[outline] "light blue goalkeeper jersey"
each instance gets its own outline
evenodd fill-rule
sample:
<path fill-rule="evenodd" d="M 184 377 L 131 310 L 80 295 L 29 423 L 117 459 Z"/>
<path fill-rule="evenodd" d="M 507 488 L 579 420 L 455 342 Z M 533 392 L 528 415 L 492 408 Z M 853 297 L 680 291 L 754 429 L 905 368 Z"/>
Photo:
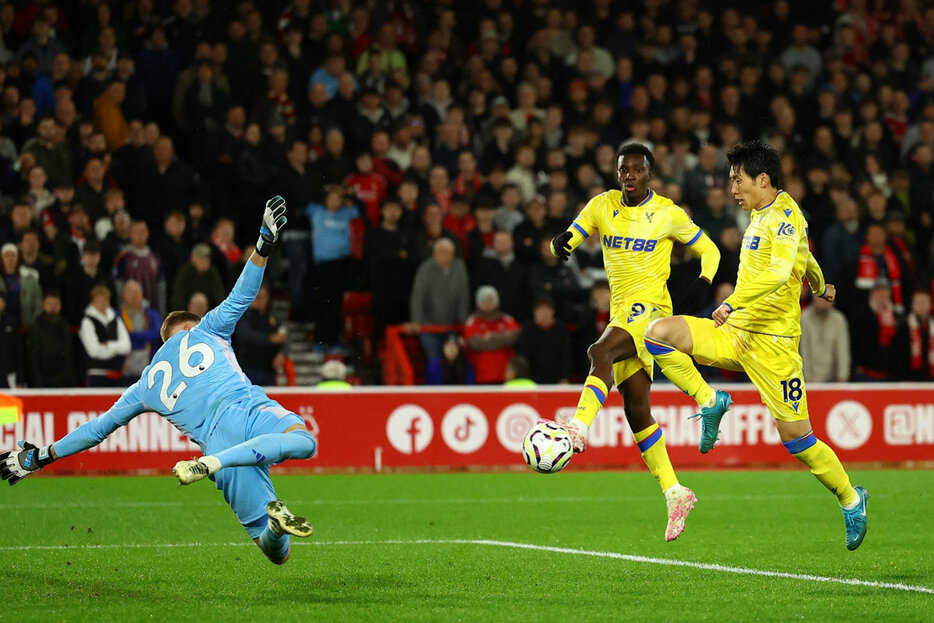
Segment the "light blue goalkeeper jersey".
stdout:
<path fill-rule="evenodd" d="M 273 407 L 278 405 L 268 397 L 263 389 L 252 384 L 240 369 L 231 345 L 231 336 L 239 320 L 256 296 L 262 282 L 264 269 L 248 261 L 230 295 L 217 307 L 211 311 L 191 330 L 178 332 L 159 349 L 136 383 L 127 389 L 112 407 L 99 417 L 84 424 L 53 445 L 59 457 L 71 455 L 96 445 L 120 426 L 124 426 L 138 414 L 151 411 L 163 416 L 203 449 L 212 432 L 228 406 L 235 404 Z"/>

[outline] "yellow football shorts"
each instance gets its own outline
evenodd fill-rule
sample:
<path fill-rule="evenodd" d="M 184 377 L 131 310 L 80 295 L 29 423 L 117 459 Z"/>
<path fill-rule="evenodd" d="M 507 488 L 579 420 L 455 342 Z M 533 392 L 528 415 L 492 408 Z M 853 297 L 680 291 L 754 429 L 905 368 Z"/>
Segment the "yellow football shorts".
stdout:
<path fill-rule="evenodd" d="M 644 334 L 649 324 L 654 320 L 668 315 L 650 303 L 634 302 L 628 302 L 613 310 L 613 314 L 609 326 L 623 329 L 632 336 L 637 352 L 636 356 L 614 364 L 613 369 L 614 383 L 617 387 L 623 382 L 641 369 L 645 370 L 651 380 L 653 376 L 655 362 L 652 355 L 645 349 Z"/>
<path fill-rule="evenodd" d="M 799 421 L 808 418 L 808 411 L 802 361 L 799 351 L 799 337 L 783 337 L 745 331 L 728 324 L 715 328 L 712 319 L 685 316 L 693 341 L 693 357 L 698 363 L 725 369 L 745 372 L 759 392 L 762 400 L 776 419 L 784 421 Z"/>

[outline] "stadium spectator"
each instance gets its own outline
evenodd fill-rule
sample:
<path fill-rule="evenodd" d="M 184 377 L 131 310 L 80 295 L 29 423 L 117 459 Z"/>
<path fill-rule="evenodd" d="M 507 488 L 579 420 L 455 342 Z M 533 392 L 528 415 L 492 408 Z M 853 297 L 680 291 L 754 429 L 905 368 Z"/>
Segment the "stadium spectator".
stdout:
<path fill-rule="evenodd" d="M 276 318 L 269 313 L 270 289 L 265 283 L 259 290 L 258 294 L 240 320 L 234 333 L 235 351 L 243 371 L 254 384 L 264 386 L 272 386 L 276 384 L 276 369 L 282 367 L 284 360 L 283 346 L 288 337 L 284 326 L 280 325 Z"/>
<path fill-rule="evenodd" d="M 149 229 L 145 221 L 140 220 L 132 223 L 129 236 L 129 244 L 117 256 L 114 262 L 114 272 L 119 283 L 132 279 L 141 284 L 143 297 L 153 305 L 161 308 L 165 306 L 164 299 L 164 282 L 161 278 L 161 261 L 153 252 L 148 245 L 149 237 Z M 140 376 L 137 374 L 129 376 Z"/>
<path fill-rule="evenodd" d="M 101 263 L 102 257 L 100 245 L 96 240 L 90 240 L 84 246 L 80 254 L 80 261 L 78 265 L 71 269 L 65 282 L 65 315 L 73 326 L 79 325 L 84 315 L 85 310 L 90 302 L 90 293 L 93 288 L 99 285 L 105 285 L 113 294 L 117 291 L 112 277 L 112 271 L 103 267 Z"/>
<path fill-rule="evenodd" d="M 504 378 L 504 386 L 515 388 L 532 388 L 537 386 L 536 382 L 530 378 L 531 364 L 525 357 L 517 356 L 507 362 Z"/>
<path fill-rule="evenodd" d="M 805 382 L 846 382 L 850 379 L 851 353 L 849 330 L 846 318 L 841 312 L 835 309 L 833 303 L 820 298 L 815 298 L 812 304 L 802 311 L 800 349 L 803 361 Z"/>
<path fill-rule="evenodd" d="M 907 379 L 914 381 L 934 381 L 934 316 L 932 316 L 932 301 L 930 292 L 919 290 L 912 295 L 910 311 L 907 317 L 908 348 Z"/>
<path fill-rule="evenodd" d="M 81 322 L 78 335 L 86 355 L 86 383 L 88 387 L 119 387 L 124 385 L 122 371 L 126 356 L 131 352 L 131 343 L 127 328 L 111 306 L 111 292 L 106 286 L 98 285 L 91 290 L 90 303 L 85 310 L 85 315 Z"/>
<path fill-rule="evenodd" d="M 885 228 L 882 224 L 873 222 L 867 226 L 865 237 L 866 241 L 860 252 L 856 283 L 857 289 L 866 290 L 873 288 L 879 280 L 887 281 L 891 290 L 892 301 L 896 312 L 900 314 L 904 312 L 904 295 L 902 287 L 901 270 L 897 255 L 887 245 Z"/>
<path fill-rule="evenodd" d="M 566 326 L 555 318 L 555 305 L 549 296 L 538 296 L 533 303 L 533 319 L 522 327 L 516 347 L 516 352 L 527 364 L 534 361 L 534 368 L 522 375 L 530 378 L 538 384 L 568 383 L 571 373 L 571 344 Z"/>
<path fill-rule="evenodd" d="M 875 381 L 898 380 L 902 375 L 906 358 L 903 354 L 904 346 L 904 318 L 895 308 L 889 283 L 883 280 L 879 280 L 872 285 L 867 302 L 861 305 L 853 312 L 851 320 L 851 330 L 853 349 L 854 381 Z"/>
<path fill-rule="evenodd" d="M 318 382 L 317 388 L 328 390 L 350 390 L 353 386 L 346 380 L 347 374 L 347 366 L 342 361 L 335 359 L 330 359 L 323 364 L 320 369 L 322 380 Z"/>
<path fill-rule="evenodd" d="M 312 225 L 312 247 L 314 264 L 313 285 L 310 291 L 309 309 L 315 322 L 315 334 L 316 348 L 329 352 L 339 352 L 343 350 L 338 342 L 340 329 L 340 314 L 343 295 L 351 269 L 351 239 L 352 221 L 360 217 L 360 209 L 344 193 L 340 187 L 332 187 L 325 192 L 324 204 L 310 203 L 305 212 Z"/>
<path fill-rule="evenodd" d="M 405 322 L 409 315 L 409 293 L 411 289 L 415 268 L 411 250 L 412 240 L 410 231 L 402 225 L 403 209 L 398 200 L 391 198 L 382 204 L 380 211 L 381 219 L 377 227 L 369 230 L 366 234 L 364 247 L 369 289 L 372 294 L 376 336 L 382 336 L 386 326 Z"/>
<path fill-rule="evenodd" d="M 4 316 L 8 325 L 17 328 L 29 329 L 42 309 L 41 289 L 38 272 L 21 264 L 17 246 L 11 243 L 6 243 L 0 249 L 0 292 L 6 297 L 6 310 Z"/>
<path fill-rule="evenodd" d="M 411 333 L 418 333 L 423 325 L 453 325 L 462 324 L 468 316 L 470 290 L 466 266 L 463 260 L 455 256 L 456 247 L 452 239 L 444 237 L 434 241 L 432 256 L 421 263 L 416 272 L 410 298 L 410 322 L 407 328 Z M 444 334 L 421 333 L 419 337 L 426 359 L 429 360 L 441 354 Z"/>
<path fill-rule="evenodd" d="M 128 385 L 138 379 L 161 343 L 159 332 L 162 322 L 162 316 L 144 297 L 144 292 L 140 282 L 134 279 L 129 279 L 123 285 L 121 297 L 122 303 L 118 311 L 118 315 L 128 331 L 131 344 L 131 349 L 127 356 L 123 366 L 123 382 Z"/>
<path fill-rule="evenodd" d="M 482 256 L 474 263 L 473 278 L 474 289 L 487 284 L 503 294 L 500 298 L 502 310 L 522 322 L 529 316 L 528 309 L 529 290 L 528 285 L 528 267 L 518 260 L 514 252 L 513 235 L 505 231 L 498 231 L 493 234 L 492 245 L 483 251 Z"/>
<path fill-rule="evenodd" d="M 427 361 L 425 373 L 425 385 L 472 385 L 476 383 L 474 368 L 467 359 L 461 346 L 460 339 L 451 333 L 443 343 L 441 353 Z"/>
<path fill-rule="evenodd" d="M 176 277 L 181 268 L 188 260 L 190 251 L 185 240 L 186 221 L 183 213 L 177 210 L 173 210 L 166 213 L 164 219 L 162 232 L 156 237 L 152 246 L 153 251 L 160 259 L 161 266 L 167 288 L 166 296 L 167 300 L 171 300 L 172 292 Z"/>
<path fill-rule="evenodd" d="M 53 257 L 41 252 L 39 233 L 33 230 L 24 231 L 19 243 L 20 263 L 23 268 L 34 270 L 38 276 L 40 289 L 52 287 L 56 283 L 57 279 Z"/>
<path fill-rule="evenodd" d="M 43 309 L 26 335 L 26 357 L 28 386 L 36 388 L 62 388 L 75 386 L 76 382 L 75 374 L 76 366 L 74 351 L 74 336 L 69 323 L 62 315 L 62 301 L 60 291 L 51 289 L 44 292 Z"/>
<path fill-rule="evenodd" d="M 14 388 L 24 386 L 26 378 L 23 352 L 22 337 L 17 326 L 10 323 L 7 316 L 7 297 L 5 291 L 0 290 L 0 388 Z"/>
<path fill-rule="evenodd" d="M 187 311 L 200 317 L 204 317 L 208 312 L 211 309 L 207 295 L 201 291 L 197 291 L 192 293 L 188 300 L 186 310 Z"/>
<path fill-rule="evenodd" d="M 860 256 L 859 219 L 857 203 L 846 196 L 836 207 L 836 221 L 828 227 L 822 242 L 822 256 L 828 260 L 821 265 L 827 282 L 837 286 L 837 294 L 836 307 L 848 313 L 853 305 L 856 271 Z"/>
<path fill-rule="evenodd" d="M 207 309 L 211 309 L 222 301 L 226 292 L 221 275 L 217 268 L 212 265 L 212 253 L 210 247 L 204 243 L 198 243 L 192 249 L 189 261 L 179 271 L 173 285 L 170 306 L 172 310 L 187 309 L 189 300 L 194 293 L 201 292 L 207 297 Z"/>
<path fill-rule="evenodd" d="M 514 347 L 520 333 L 520 327 L 513 317 L 499 310 L 499 295 L 493 286 L 481 286 L 477 291 L 475 298 L 477 311 L 466 319 L 463 333 L 467 349 L 467 357 L 474 368 L 477 384 L 503 383 L 506 364 L 515 354 Z"/>

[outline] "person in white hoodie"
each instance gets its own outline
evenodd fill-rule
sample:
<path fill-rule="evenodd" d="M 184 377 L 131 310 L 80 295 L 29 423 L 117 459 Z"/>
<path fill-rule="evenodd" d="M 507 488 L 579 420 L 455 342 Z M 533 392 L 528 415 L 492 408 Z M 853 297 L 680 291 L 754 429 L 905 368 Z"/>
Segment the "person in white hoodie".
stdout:
<path fill-rule="evenodd" d="M 98 285 L 91 289 L 91 302 L 87 307 L 79 328 L 79 337 L 87 356 L 87 387 L 122 387 L 122 369 L 126 356 L 131 352 L 131 343 L 128 331 L 124 323 L 111 306 L 111 292 L 106 286 Z"/>

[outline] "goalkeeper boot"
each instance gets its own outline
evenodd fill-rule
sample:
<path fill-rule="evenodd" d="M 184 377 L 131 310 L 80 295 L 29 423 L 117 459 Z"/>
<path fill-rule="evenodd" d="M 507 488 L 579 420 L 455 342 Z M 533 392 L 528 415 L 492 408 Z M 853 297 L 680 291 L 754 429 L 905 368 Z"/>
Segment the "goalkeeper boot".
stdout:
<path fill-rule="evenodd" d="M 220 463 L 213 457 L 201 457 L 183 461 L 179 461 L 173 468 L 173 472 L 178 479 L 180 485 L 186 485 L 204 479 L 217 472 L 220 468 Z"/>
<path fill-rule="evenodd" d="M 868 530 L 867 505 L 869 495 L 866 489 L 861 486 L 854 487 L 858 497 L 858 504 L 852 509 L 842 508 L 845 523 L 846 535 L 846 545 L 847 549 L 852 551 L 857 549 L 863 541 Z"/>
<path fill-rule="evenodd" d="M 730 394 L 724 391 L 716 390 L 714 396 L 714 402 L 713 406 L 701 408 L 700 412 L 689 417 L 688 419 L 701 418 L 702 424 L 702 428 L 699 449 L 701 453 L 707 453 L 712 449 L 719 436 L 719 427 L 721 419 L 729 410 L 732 404 L 732 400 Z"/>
<path fill-rule="evenodd" d="M 267 504 L 267 512 L 269 519 L 269 525 L 271 530 L 278 535 L 289 534 L 298 537 L 309 537 L 313 532 L 313 528 L 307 521 L 305 517 L 293 515 L 281 500 L 275 500 Z"/>
<path fill-rule="evenodd" d="M 667 542 L 675 539 L 683 532 L 687 516 L 693 509 L 697 500 L 696 496 L 692 490 L 679 484 L 677 484 L 669 489 L 665 494 L 667 504 L 668 520 L 665 536 Z"/>
<path fill-rule="evenodd" d="M 571 416 L 559 413 L 556 417 L 557 424 L 566 430 L 571 438 L 573 449 L 575 453 L 581 453 L 586 450 L 588 441 L 589 427 L 583 422 Z"/>

